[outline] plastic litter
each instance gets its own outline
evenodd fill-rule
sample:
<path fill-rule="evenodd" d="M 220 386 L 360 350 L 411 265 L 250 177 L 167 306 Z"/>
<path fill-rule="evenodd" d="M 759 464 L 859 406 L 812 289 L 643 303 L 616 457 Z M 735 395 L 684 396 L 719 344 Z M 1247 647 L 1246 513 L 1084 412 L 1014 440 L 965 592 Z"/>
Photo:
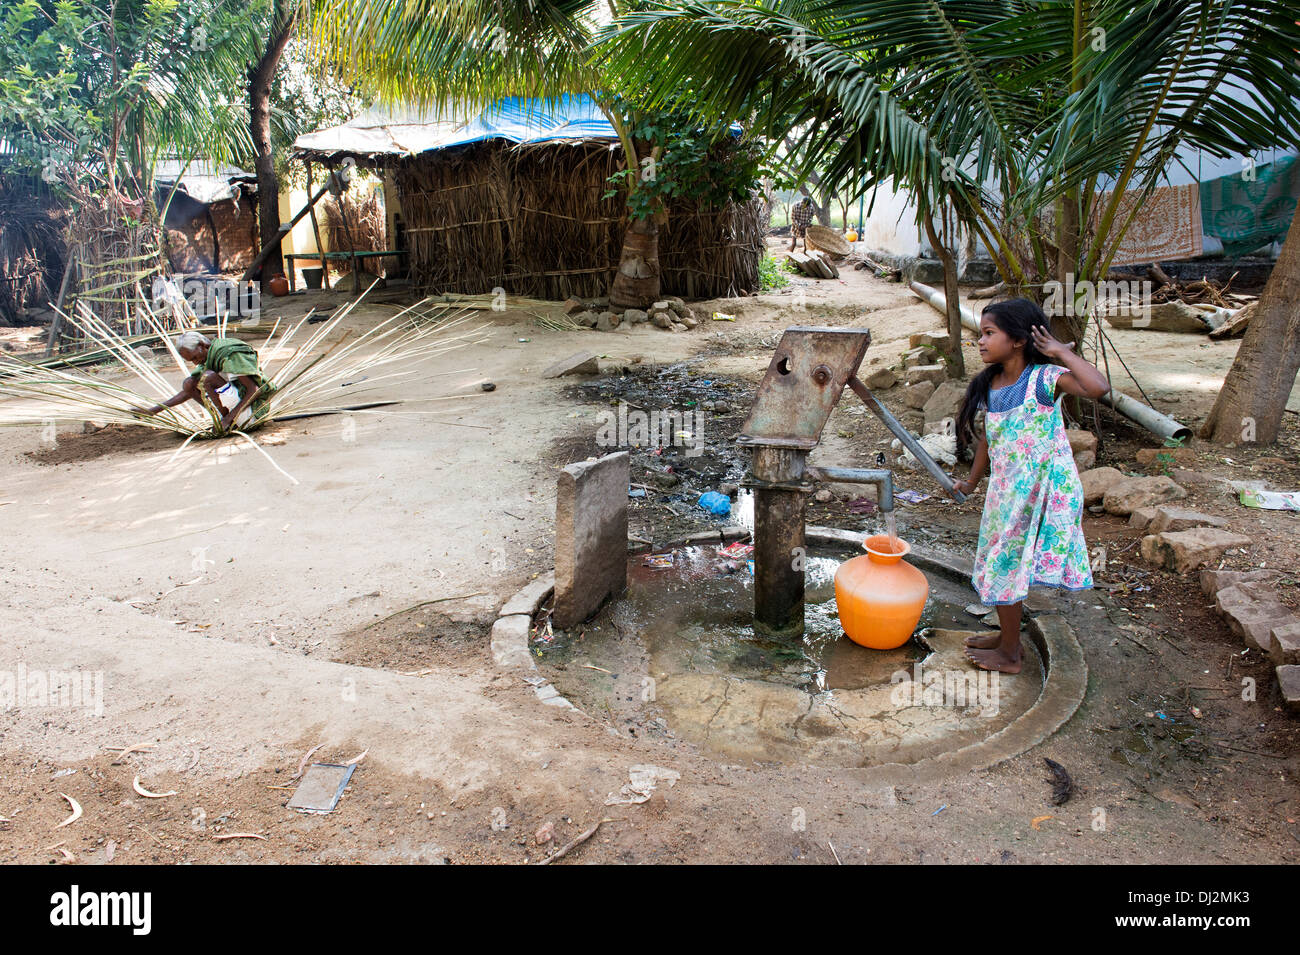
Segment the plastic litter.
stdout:
<path fill-rule="evenodd" d="M 1300 512 L 1300 491 L 1278 492 L 1248 489 L 1242 489 L 1239 494 L 1240 504 L 1249 507 L 1273 510 L 1284 510 Z"/>
<path fill-rule="evenodd" d="M 932 495 L 918 491 L 913 490 L 895 491 L 895 498 L 906 502 L 910 504 L 916 504 L 924 501 L 930 499 Z"/>
<path fill-rule="evenodd" d="M 712 514 L 720 516 L 729 515 L 731 510 L 731 501 L 729 497 L 715 491 L 711 491 L 703 493 L 698 500 L 697 505 Z"/>
<path fill-rule="evenodd" d="M 744 559 L 749 557 L 754 551 L 754 545 L 740 542 L 735 542 L 723 548 L 719 552 L 720 555 L 733 559 Z"/>
<path fill-rule="evenodd" d="M 661 569 L 674 567 L 675 561 L 675 553 L 665 553 L 667 554 L 647 555 L 643 561 L 643 566 Z"/>

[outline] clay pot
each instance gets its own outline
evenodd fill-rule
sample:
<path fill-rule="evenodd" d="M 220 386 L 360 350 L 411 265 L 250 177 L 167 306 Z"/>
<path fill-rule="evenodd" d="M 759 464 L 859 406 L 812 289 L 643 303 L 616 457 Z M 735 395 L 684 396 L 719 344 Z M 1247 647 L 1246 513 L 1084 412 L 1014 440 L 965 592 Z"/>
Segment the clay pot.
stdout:
<path fill-rule="evenodd" d="M 289 287 L 287 279 L 282 275 L 276 275 L 271 278 L 268 284 L 272 294 L 278 297 L 287 295 L 289 292 Z"/>
<path fill-rule="evenodd" d="M 864 647 L 885 650 L 900 647 L 911 637 L 921 616 L 929 591 L 928 581 L 923 573 L 901 559 L 911 550 L 906 541 L 896 540 L 892 550 L 889 535 L 875 535 L 864 540 L 865 555 L 850 559 L 840 566 L 834 577 L 837 607 L 842 627 L 852 641 Z"/>

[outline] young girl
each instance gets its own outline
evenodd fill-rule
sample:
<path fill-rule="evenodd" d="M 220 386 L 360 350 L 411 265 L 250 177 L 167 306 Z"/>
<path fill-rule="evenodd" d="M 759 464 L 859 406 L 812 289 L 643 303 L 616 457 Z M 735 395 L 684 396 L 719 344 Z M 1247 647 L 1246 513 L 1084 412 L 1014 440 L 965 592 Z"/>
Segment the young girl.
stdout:
<path fill-rule="evenodd" d="M 987 367 L 970 383 L 958 421 L 958 433 L 964 443 L 973 437 L 976 410 L 985 409 L 985 436 L 978 439 L 969 478 L 955 482 L 955 488 L 968 495 L 978 486 L 991 462 L 992 473 L 983 512 L 972 582 L 983 604 L 997 609 L 1001 632 L 967 639 L 967 657 L 980 668 L 1014 674 L 1021 670 L 1020 628 L 1023 602 L 1031 584 L 1081 590 L 1093 587 L 1081 522 L 1083 503 L 1082 486 L 1073 461 L 1058 400 L 1064 394 L 1097 399 L 1109 391 L 1108 381 L 1097 369 L 1052 336 L 1045 313 L 1030 300 L 1018 299 L 987 305 L 980 318 L 979 352 Z"/>

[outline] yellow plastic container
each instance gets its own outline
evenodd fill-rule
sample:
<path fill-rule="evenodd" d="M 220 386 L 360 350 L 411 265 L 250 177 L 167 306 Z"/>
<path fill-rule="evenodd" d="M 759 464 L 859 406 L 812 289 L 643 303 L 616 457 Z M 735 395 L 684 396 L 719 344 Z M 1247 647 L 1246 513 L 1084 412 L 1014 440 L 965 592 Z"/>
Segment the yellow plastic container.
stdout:
<path fill-rule="evenodd" d="M 911 549 L 905 541 L 895 539 L 895 550 L 888 535 L 876 535 L 866 539 L 863 544 L 867 554 L 848 560 L 838 568 L 834 579 L 837 607 L 842 627 L 852 641 L 864 647 L 885 650 L 901 647 L 913 635 L 929 593 L 928 581 L 923 573 L 902 559 Z"/>

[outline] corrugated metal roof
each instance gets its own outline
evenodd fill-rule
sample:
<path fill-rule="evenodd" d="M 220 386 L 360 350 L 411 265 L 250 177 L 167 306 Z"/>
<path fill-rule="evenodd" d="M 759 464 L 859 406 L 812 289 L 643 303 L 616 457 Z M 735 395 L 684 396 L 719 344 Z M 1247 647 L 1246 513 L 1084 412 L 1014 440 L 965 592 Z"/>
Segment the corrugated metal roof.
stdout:
<path fill-rule="evenodd" d="M 587 94 L 576 94 L 547 99 L 511 97 L 496 102 L 467 122 L 447 118 L 447 114 L 409 108 L 373 109 L 344 124 L 299 136 L 294 143 L 295 153 L 319 156 L 350 155 L 361 157 L 405 156 L 495 139 L 518 143 L 534 143 L 557 140 L 617 140 L 616 133 L 593 98 Z"/>
<path fill-rule="evenodd" d="M 221 166 L 202 160 L 185 163 L 177 159 L 162 159 L 156 164 L 154 172 L 155 186 L 168 191 L 181 175 L 179 189 L 198 201 L 209 204 L 233 197 L 240 185 L 251 187 L 251 191 L 256 191 L 256 175 L 234 166 Z"/>

